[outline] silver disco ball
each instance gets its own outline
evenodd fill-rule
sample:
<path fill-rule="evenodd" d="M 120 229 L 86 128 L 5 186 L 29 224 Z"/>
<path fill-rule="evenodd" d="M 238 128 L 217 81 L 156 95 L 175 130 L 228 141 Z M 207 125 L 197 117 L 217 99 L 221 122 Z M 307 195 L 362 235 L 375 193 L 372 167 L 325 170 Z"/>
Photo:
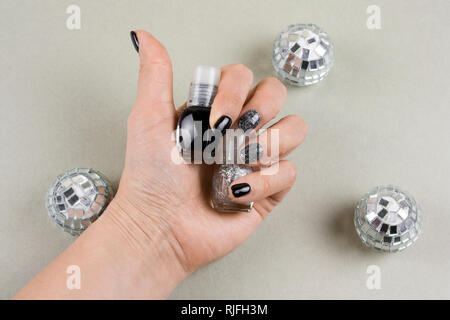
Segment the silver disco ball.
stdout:
<path fill-rule="evenodd" d="M 49 215 L 56 225 L 72 235 L 79 235 L 93 223 L 102 213 L 112 199 L 114 193 L 110 183 L 101 173 L 93 169 L 79 168 L 75 168 L 64 173 L 57 177 L 48 190 L 46 198 L 46 204 Z"/>
<path fill-rule="evenodd" d="M 334 61 L 334 48 L 332 43 L 329 38 L 328 34 L 315 24 L 296 24 L 289 26 L 278 35 L 274 42 L 272 54 L 272 64 L 279 78 L 293 85 L 300 86 L 310 85 L 318 82 L 322 80 L 326 77 L 332 66 Z"/>
<path fill-rule="evenodd" d="M 397 187 L 391 186 L 378 186 L 365 195 L 359 202 L 356 208 L 354 216 L 354 223 L 358 234 L 363 243 L 374 249 L 389 252 L 395 252 L 403 250 L 407 248 L 417 240 L 421 230 L 421 209 L 413 197 L 406 192 Z"/>

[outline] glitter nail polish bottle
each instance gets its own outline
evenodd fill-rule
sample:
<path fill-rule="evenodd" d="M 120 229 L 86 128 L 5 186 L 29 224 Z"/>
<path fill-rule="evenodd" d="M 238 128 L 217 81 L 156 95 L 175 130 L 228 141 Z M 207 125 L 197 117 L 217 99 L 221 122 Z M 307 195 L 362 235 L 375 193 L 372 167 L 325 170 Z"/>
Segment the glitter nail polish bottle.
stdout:
<path fill-rule="evenodd" d="M 223 150 L 219 150 L 218 154 L 223 156 L 223 164 L 217 166 L 214 170 L 212 181 L 212 189 L 211 202 L 214 209 L 219 212 L 250 212 L 253 206 L 253 202 L 245 203 L 238 203 L 232 199 L 229 193 L 229 187 L 234 181 L 248 174 L 253 172 L 253 168 L 247 165 L 238 163 L 237 159 L 240 155 L 239 149 L 245 141 L 245 135 L 239 135 L 234 138 L 230 139 L 228 134 L 226 134 L 222 143 Z"/>
<path fill-rule="evenodd" d="M 218 151 L 224 153 L 224 164 L 217 167 L 214 172 L 213 179 L 212 205 L 215 210 L 224 212 L 231 211 L 237 211 L 250 212 L 253 206 L 253 202 L 245 203 L 236 203 L 229 195 L 229 187 L 235 180 L 253 172 L 253 168 L 243 163 L 255 162 L 263 155 L 263 148 L 258 144 L 248 144 L 245 148 L 241 148 L 249 137 L 257 133 L 255 130 L 261 121 L 261 117 L 258 111 L 254 110 L 248 110 L 239 120 L 236 128 L 242 131 L 238 134 L 233 139 L 229 139 L 229 135 L 227 134 L 222 145 L 223 149 Z M 229 153 L 232 149 L 233 153 Z"/>
<path fill-rule="evenodd" d="M 190 87 L 190 91 L 186 109 L 182 113 L 178 122 L 176 135 L 177 145 L 180 152 L 185 161 L 192 163 L 202 162 L 203 151 L 210 142 L 204 133 L 211 129 L 209 124 L 210 110 L 216 94 L 220 78 L 220 69 L 209 66 L 197 66 L 194 72 L 192 81 Z"/>
<path fill-rule="evenodd" d="M 252 167 L 236 164 L 224 164 L 226 165 L 221 165 L 214 171 L 213 178 L 213 182 L 212 205 L 215 210 L 221 212 L 250 212 L 253 206 L 253 202 L 247 203 L 240 203 L 233 201 L 229 195 L 229 187 L 235 180 L 248 174 L 253 172 Z"/>
<path fill-rule="evenodd" d="M 114 196 L 114 192 L 110 183 L 105 176 L 96 170 L 84 168 L 76 168 L 65 172 L 56 178 L 48 190 L 46 198 L 46 204 L 49 215 L 56 225 L 65 231 L 73 235 L 79 235 L 91 225 L 103 212 Z"/>

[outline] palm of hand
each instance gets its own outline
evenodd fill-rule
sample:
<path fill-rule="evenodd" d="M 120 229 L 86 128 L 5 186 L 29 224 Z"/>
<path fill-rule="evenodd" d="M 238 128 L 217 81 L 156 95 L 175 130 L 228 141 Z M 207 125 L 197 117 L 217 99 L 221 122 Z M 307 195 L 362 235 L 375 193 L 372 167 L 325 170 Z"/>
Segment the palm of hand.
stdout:
<path fill-rule="evenodd" d="M 187 269 L 193 269 L 219 258 L 231 251 L 251 235 L 268 212 L 272 210 L 277 202 L 266 199 L 256 203 L 252 212 L 218 213 L 210 205 L 211 181 L 213 166 L 204 165 L 180 164 L 175 163 L 171 158 L 178 153 L 172 136 L 176 121 L 175 111 L 174 116 L 152 124 L 149 117 L 143 115 L 129 120 L 126 164 L 121 183 L 121 188 L 129 203 L 133 204 L 143 215 L 151 221 L 158 220 L 158 225 L 166 226 L 182 250 L 183 260 Z"/>
<path fill-rule="evenodd" d="M 125 206 L 119 211 L 127 213 L 128 209 L 134 213 L 126 221 L 133 221 L 147 238 L 157 237 L 162 238 L 164 243 L 173 248 L 183 267 L 189 271 L 221 257 L 235 248 L 252 234 L 263 219 L 283 198 L 295 182 L 296 168 L 288 161 L 284 160 L 277 174 L 265 178 L 254 173 L 248 175 L 253 177 L 251 199 L 256 201 L 252 212 L 218 213 L 210 205 L 211 182 L 213 166 L 185 164 L 178 164 L 173 159 L 177 154 L 173 132 L 176 126 L 177 116 L 173 102 L 173 85 L 171 61 L 166 50 L 156 39 L 146 32 L 138 31 L 140 64 L 137 99 L 128 121 L 126 162 L 115 201 L 120 206 Z M 230 65 L 228 80 L 222 76 L 224 92 L 230 93 L 229 100 L 237 117 L 245 102 L 243 96 L 249 97 L 253 78 L 250 71 L 239 65 Z M 266 103 L 266 118 L 271 119 L 276 115 L 284 102 L 287 90 L 278 80 L 268 79 L 263 84 L 262 80 L 254 89 L 252 99 L 256 99 L 259 91 L 260 101 L 255 106 Z M 284 156 L 300 144 L 306 134 L 306 127 L 302 119 L 296 115 L 282 119 L 277 124 L 277 130 L 285 132 Z M 235 96 L 235 100 L 231 92 L 237 88 L 242 92 Z M 211 112 L 218 109 L 213 106 Z M 244 197 L 239 199 L 245 202 Z"/>

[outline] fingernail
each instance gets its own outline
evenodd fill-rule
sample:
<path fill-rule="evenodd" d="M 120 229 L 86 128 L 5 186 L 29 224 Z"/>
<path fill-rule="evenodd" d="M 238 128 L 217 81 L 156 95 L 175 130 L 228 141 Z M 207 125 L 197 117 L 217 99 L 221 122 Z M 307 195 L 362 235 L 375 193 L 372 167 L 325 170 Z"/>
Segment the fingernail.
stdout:
<path fill-rule="evenodd" d="M 258 159 L 260 159 L 263 154 L 264 151 L 262 146 L 258 143 L 253 143 L 248 145 L 243 149 L 241 150 L 240 155 L 240 156 L 243 162 L 247 164 L 252 163 L 256 163 Z"/>
<path fill-rule="evenodd" d="M 231 125 L 232 121 L 230 117 L 226 116 L 222 116 L 216 123 L 215 122 L 214 129 L 218 130 L 224 135 L 226 131 Z"/>
<path fill-rule="evenodd" d="M 237 198 L 247 195 L 251 190 L 251 188 L 249 184 L 245 183 L 241 183 L 239 184 L 234 185 L 230 188 L 232 189 L 233 196 Z"/>
<path fill-rule="evenodd" d="M 131 31 L 130 34 L 130 38 L 131 36 L 132 43 L 136 51 L 139 53 L 139 42 L 136 34 L 135 31 Z"/>
<path fill-rule="evenodd" d="M 252 129 L 256 128 L 257 126 L 260 122 L 261 118 L 259 112 L 255 110 L 250 110 L 244 114 L 240 119 L 238 124 L 239 128 L 243 130 L 245 132 Z"/>

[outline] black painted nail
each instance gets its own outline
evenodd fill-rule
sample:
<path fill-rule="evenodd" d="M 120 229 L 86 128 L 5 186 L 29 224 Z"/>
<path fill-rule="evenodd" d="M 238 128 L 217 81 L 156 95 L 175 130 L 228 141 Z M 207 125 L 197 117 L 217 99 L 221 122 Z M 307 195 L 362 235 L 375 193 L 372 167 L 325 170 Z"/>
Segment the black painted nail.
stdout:
<path fill-rule="evenodd" d="M 130 38 L 131 36 L 132 43 L 136 51 L 139 53 L 139 41 L 135 32 L 136 31 L 131 31 L 130 34 Z"/>
<path fill-rule="evenodd" d="M 234 185 L 230 188 L 232 189 L 233 196 L 237 198 L 247 195 L 251 190 L 251 188 L 249 184 L 245 183 L 241 183 L 239 184 Z"/>
<path fill-rule="evenodd" d="M 224 135 L 226 131 L 231 125 L 232 121 L 230 117 L 226 116 L 222 116 L 216 123 L 215 122 L 214 129 L 218 130 Z"/>
<path fill-rule="evenodd" d="M 256 128 L 257 126 L 260 122 L 261 118 L 259 112 L 255 110 L 250 110 L 244 114 L 240 119 L 238 124 L 239 128 L 243 130 L 245 132 L 252 129 Z"/>
<path fill-rule="evenodd" d="M 258 143 L 253 143 L 248 145 L 243 149 L 241 150 L 240 155 L 240 156 L 243 162 L 247 164 L 251 163 L 255 163 L 260 159 L 263 154 L 264 150 L 262 146 Z"/>

